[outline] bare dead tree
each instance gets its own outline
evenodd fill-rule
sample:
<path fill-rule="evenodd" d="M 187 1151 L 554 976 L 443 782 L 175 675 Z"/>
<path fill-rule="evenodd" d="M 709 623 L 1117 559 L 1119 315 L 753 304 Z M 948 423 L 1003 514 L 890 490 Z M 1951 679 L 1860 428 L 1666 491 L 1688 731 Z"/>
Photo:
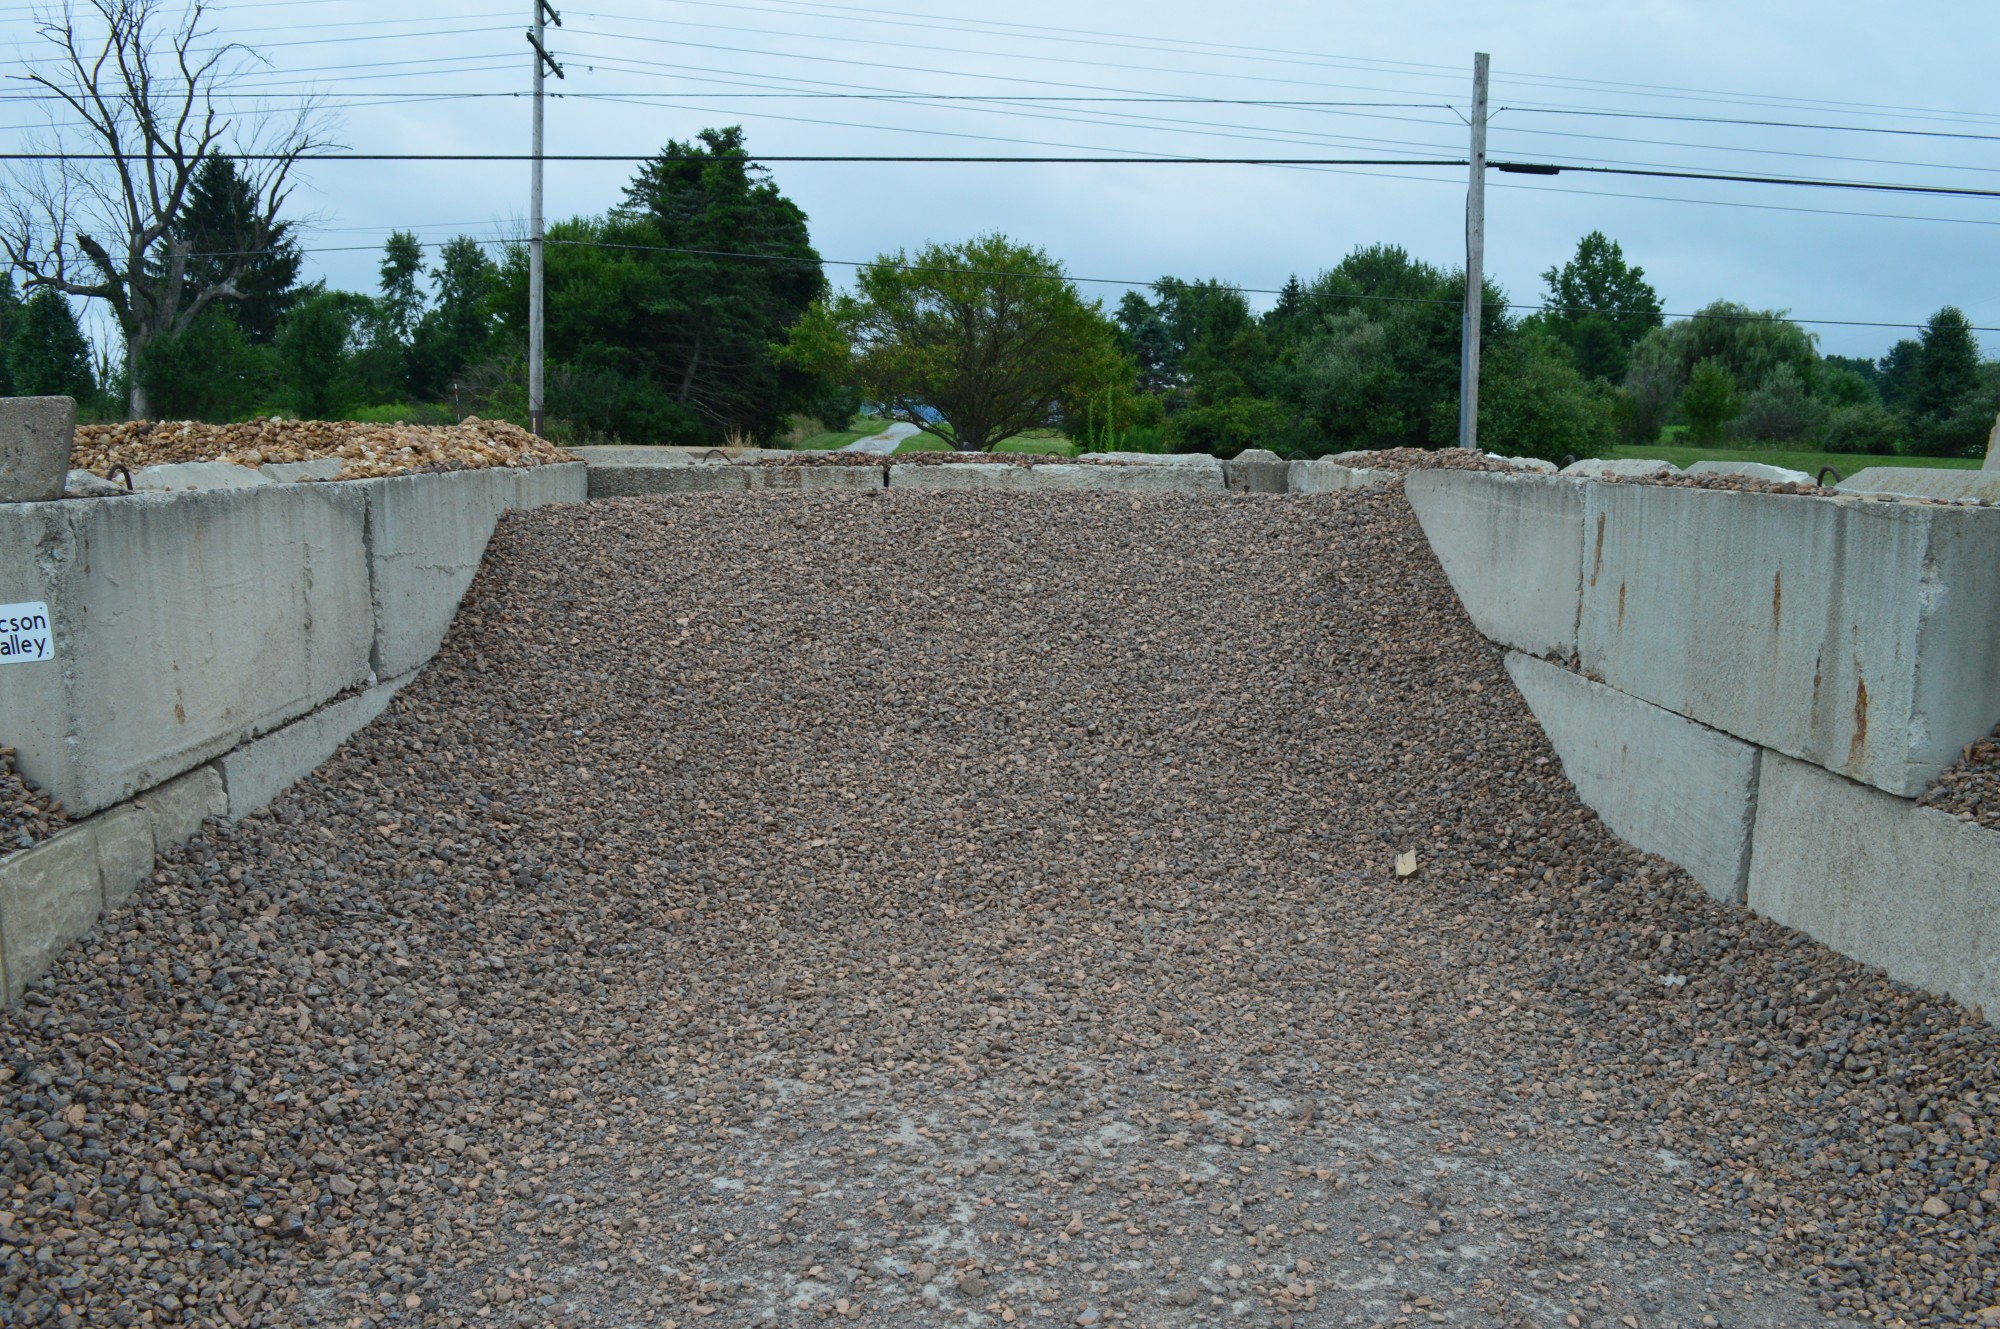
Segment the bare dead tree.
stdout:
<path fill-rule="evenodd" d="M 38 34 L 48 45 L 48 57 L 17 76 L 40 87 L 51 110 L 43 161 L 25 163 L 11 175 L 0 211 L 0 251 L 28 288 L 47 286 L 71 296 L 105 300 L 124 338 L 130 417 L 145 418 L 149 410 L 138 370 L 141 354 L 155 339 L 179 335 L 212 303 L 242 299 L 236 283 L 272 240 L 278 213 L 292 189 L 297 162 L 330 143 L 322 137 L 323 113 L 310 97 L 285 119 L 248 114 L 233 119 L 218 109 L 215 100 L 255 59 L 250 51 L 233 43 L 218 43 L 204 20 L 206 0 L 187 0 L 175 18 L 156 0 L 63 0 L 60 9 L 38 12 Z M 255 221 L 236 255 L 190 270 L 190 242 L 174 234 L 196 173 L 211 152 L 236 158 L 253 192 Z"/>

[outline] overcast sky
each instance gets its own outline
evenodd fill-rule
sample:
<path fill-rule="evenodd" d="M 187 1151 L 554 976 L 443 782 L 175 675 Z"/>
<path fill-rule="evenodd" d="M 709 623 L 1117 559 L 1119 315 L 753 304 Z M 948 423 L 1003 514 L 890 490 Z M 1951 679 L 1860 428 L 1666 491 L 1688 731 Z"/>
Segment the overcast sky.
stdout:
<path fill-rule="evenodd" d="M 1991 0 L 1935 0 L 1891 9 L 1874 0 L 1479 4 L 1425 0 L 1363 6 L 1298 0 L 1016 0 L 1005 8 L 959 0 L 877 0 L 876 6 L 780 0 L 577 0 L 549 36 L 567 77 L 550 81 L 549 152 L 646 154 L 708 126 L 742 123 L 753 154 L 1116 155 L 1461 158 L 1473 52 L 1491 52 L 1494 159 L 2000 189 L 2000 104 L 1992 94 L 2000 10 Z M 1443 266 L 1463 262 L 1464 168 L 1337 169 L 1223 165 L 776 164 L 774 178 L 806 211 L 822 255 L 847 260 L 996 229 L 1045 247 L 1078 278 L 1219 277 L 1255 291 L 1328 267 L 1356 245 L 1387 240 Z M 1722 297 L 1808 319 L 1918 323 L 1943 304 L 1957 304 L 1979 325 L 2000 325 L 2000 200 L 1571 173 L 1550 177 L 1496 174 L 1489 180 L 1487 270 L 1519 302 L 1540 300 L 1543 272 L 1594 228 L 1618 240 L 1677 314 Z M 479 0 L 248 0 L 211 7 L 213 27 L 263 58 L 240 86 L 282 109 L 310 89 L 325 94 L 337 141 L 356 152 L 515 152 L 528 146 L 526 3 Z M 311 164 L 293 210 L 311 217 L 309 274 L 372 291 L 381 238 L 400 227 L 428 242 L 521 233 L 529 172 L 524 163 L 325 163 Z M 549 216 L 597 213 L 616 201 L 631 165 L 550 163 Z M 1904 330 L 1814 324 L 1826 352 L 1879 356 Z M 23 4 L 0 9 L 0 49 L 14 73 L 40 49 Z M 42 119 L 38 102 L 7 101 L 0 140 L 19 151 Z M 1117 100 L 1132 97 L 1287 102 L 1287 106 Z M 907 94 L 1023 99 L 1010 102 L 913 100 Z M 1115 303 L 1117 285 L 1087 286 Z"/>

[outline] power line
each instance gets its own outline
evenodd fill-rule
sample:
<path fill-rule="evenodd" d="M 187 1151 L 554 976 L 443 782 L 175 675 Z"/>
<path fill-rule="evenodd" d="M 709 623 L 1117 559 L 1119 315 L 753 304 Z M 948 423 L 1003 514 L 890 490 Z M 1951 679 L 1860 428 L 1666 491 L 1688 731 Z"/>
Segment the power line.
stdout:
<path fill-rule="evenodd" d="M 865 261 L 791 255 L 547 237 L 544 243 L 552 247 L 585 248 L 791 264 L 856 268 L 881 267 L 922 274 L 961 275 L 1024 280 L 1048 280 L 1149 289 L 1161 286 L 1192 288 L 1207 284 L 1166 278 L 1148 280 L 1078 276 L 1065 273 L 1041 273 L 928 266 L 878 258 Z M 1802 325 L 1906 329 L 1926 326 L 1921 322 L 1825 319 L 1795 317 L 1788 314 L 1724 314 L 1699 311 L 1692 313 L 1662 313 L 1662 319 L 1705 319 L 1736 322 L 1787 322 Z M 1461 307 L 1463 300 L 1341 292 L 1328 295 L 1330 299 L 1374 303 Z M 1590 307 L 1555 306 L 1520 302 L 1498 302 L 1500 308 L 1541 312 L 1585 314 L 1604 312 Z M 299 251 L 310 255 L 375 251 L 379 245 L 310 247 Z M 1283 295 L 1283 288 L 1257 288 L 1219 282 L 1225 289 L 1248 295 Z M 265 255 L 269 250 L 190 253 L 189 258 L 217 258 Z M 482 246 L 518 246 L 525 242 L 519 238 L 455 237 L 472 239 Z M 2000 326 L 1970 326 L 1969 331 L 2000 332 Z M 421 249 L 441 248 L 446 242 L 418 242 Z"/>
<path fill-rule="evenodd" d="M 758 154 L 757 162 L 810 164 L 1157 165 L 1458 167 L 1468 164 L 1462 159 L 1316 158 L 1180 156 L 1114 156 L 1099 154 L 1084 156 L 917 155 L 905 154 Z M 2000 198 L 2000 190 L 1948 186 L 1604 166 L 1493 160 L 1491 167 L 1504 173 L 1550 175 L 1570 172 L 1656 178 L 1978 198 Z M 236 161 L 316 161 L 503 163 L 532 161 L 530 154 L 369 153 L 325 152 L 290 157 L 271 153 L 236 154 Z M 708 160 L 706 154 L 549 154 L 543 160 L 586 163 L 618 163 Z M 83 153 L 0 153 L 0 161 L 144 161 L 143 154 Z"/>
<path fill-rule="evenodd" d="M 1686 122 L 1748 127 L 1761 127 L 1935 138 L 1989 142 L 2000 142 L 2000 135 L 1975 134 L 1949 131 L 1920 130 L 1875 126 L 1845 125 L 1739 118 L 1694 116 L 1677 114 L 1530 106 L 1506 106 L 1498 109 L 1520 113 Z"/>

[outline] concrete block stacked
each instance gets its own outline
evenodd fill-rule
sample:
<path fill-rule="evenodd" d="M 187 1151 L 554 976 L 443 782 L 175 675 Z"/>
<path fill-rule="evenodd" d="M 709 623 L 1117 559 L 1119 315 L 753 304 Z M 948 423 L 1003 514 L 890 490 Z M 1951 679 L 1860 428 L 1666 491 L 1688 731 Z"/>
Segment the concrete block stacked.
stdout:
<path fill-rule="evenodd" d="M 324 761 L 346 737 L 375 716 L 441 643 L 498 519 L 509 510 L 585 498 L 582 464 L 408 475 L 338 483 L 272 483 L 48 502 L 61 491 L 69 453 L 57 438 L 74 417 L 12 402 L 0 416 L 0 468 L 14 496 L 0 503 L 0 603 L 44 603 L 50 621 L 51 657 L 8 664 L 0 688 L 0 728 L 23 774 L 60 801 L 75 823 L 31 849 L 0 858 L 0 988 L 13 1000 L 65 945 L 143 881 L 157 849 L 186 840 L 208 815 L 242 816 Z"/>
<path fill-rule="evenodd" d="M 1509 668 L 1586 801 L 1631 843 L 1682 864 L 1717 898 L 1739 902 L 1913 983 L 2000 1011 L 2000 835 L 1916 804 L 1914 798 L 2000 717 L 2000 508 L 1767 494 L 1532 476 L 1433 471 L 1408 478 L 1407 493 L 1445 570 L 1481 633 L 1510 649 Z"/>

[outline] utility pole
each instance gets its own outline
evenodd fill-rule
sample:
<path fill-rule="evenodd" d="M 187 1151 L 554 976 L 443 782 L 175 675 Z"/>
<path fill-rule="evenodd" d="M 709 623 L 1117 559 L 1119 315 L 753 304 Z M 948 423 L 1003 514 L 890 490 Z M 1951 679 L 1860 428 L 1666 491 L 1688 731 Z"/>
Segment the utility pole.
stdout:
<path fill-rule="evenodd" d="M 1487 140 L 1489 54 L 1476 52 L 1470 132 L 1470 164 L 1466 214 L 1466 286 L 1462 350 L 1460 446 L 1466 449 L 1478 449 L 1477 429 L 1483 301 L 1484 200 Z"/>
<path fill-rule="evenodd" d="M 544 43 L 545 17 L 561 27 L 561 19 L 548 0 L 534 0 L 533 26 L 526 36 L 535 53 L 533 69 L 530 232 L 530 291 L 528 373 L 530 430 L 538 437 L 544 432 L 544 223 L 543 219 L 544 85 L 545 67 L 559 78 L 565 77 L 562 68 L 549 54 Z"/>

